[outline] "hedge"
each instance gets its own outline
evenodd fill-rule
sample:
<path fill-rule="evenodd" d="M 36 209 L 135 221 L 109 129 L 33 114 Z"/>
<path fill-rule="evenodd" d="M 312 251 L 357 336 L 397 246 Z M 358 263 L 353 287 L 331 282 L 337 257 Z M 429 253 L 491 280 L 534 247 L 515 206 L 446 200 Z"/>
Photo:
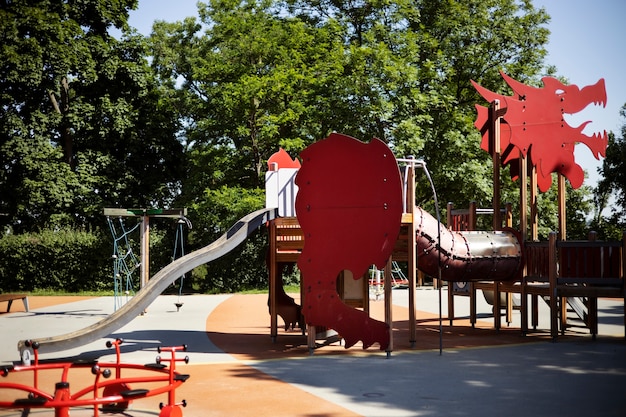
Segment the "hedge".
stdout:
<path fill-rule="evenodd" d="M 44 232 L 2 236 L 0 240 L 0 292 L 29 292 L 39 290 L 45 290 L 69 292 L 94 291 L 108 290 L 112 288 L 112 267 L 111 256 L 112 252 L 110 239 L 100 233 L 69 230 L 49 231 Z"/>
<path fill-rule="evenodd" d="M 0 293 L 17 292 L 49 291 L 70 293 L 108 291 L 114 291 L 113 270 L 113 246 L 111 234 L 108 230 L 92 232 L 69 230 L 48 230 L 40 232 L 16 235 L 8 234 L 0 237 Z M 165 292 L 175 291 L 213 293 L 226 293 L 252 289 L 267 289 L 267 273 L 265 262 L 267 233 L 261 232 L 253 235 L 236 250 L 220 259 L 196 269 L 184 277 L 184 289 L 180 289 L 180 280 L 176 280 Z M 153 228 L 150 233 L 150 276 L 172 261 L 173 251 L 174 231 Z M 188 252 L 207 244 L 203 242 L 198 245 L 189 244 L 185 247 Z M 130 241 L 134 251 L 138 253 L 138 235 Z M 139 289 L 139 274 L 137 270 L 134 277 L 135 291 Z M 287 283 L 298 280 L 297 275 L 285 277 Z"/>

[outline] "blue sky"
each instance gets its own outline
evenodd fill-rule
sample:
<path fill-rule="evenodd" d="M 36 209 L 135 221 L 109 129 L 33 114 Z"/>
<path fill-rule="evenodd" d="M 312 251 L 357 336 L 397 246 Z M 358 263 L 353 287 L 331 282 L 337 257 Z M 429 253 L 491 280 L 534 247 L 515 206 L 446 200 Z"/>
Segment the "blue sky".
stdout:
<path fill-rule="evenodd" d="M 626 44 L 626 0 L 533 0 L 537 8 L 544 7 L 551 17 L 551 21 L 547 26 L 551 33 L 547 48 L 549 52 L 546 62 L 557 67 L 558 75 L 566 77 L 570 83 L 581 87 L 594 84 L 601 78 L 605 79 L 608 100 L 606 108 L 588 108 L 578 116 L 567 120 L 571 126 L 576 126 L 587 120 L 593 121 L 584 132 L 591 133 L 604 130 L 611 131 L 619 135 L 620 128 L 626 121 L 619 116 L 619 111 L 626 102 Z M 152 23 L 156 20 L 175 21 L 197 15 L 196 0 L 140 0 L 138 9 L 130 13 L 130 25 L 134 27 L 141 33 L 146 35 L 151 32 Z M 601 162 L 596 160 L 584 145 L 577 145 L 576 150 L 576 161 L 589 173 L 588 185 L 595 185 L 598 179 L 596 171 Z"/>
<path fill-rule="evenodd" d="M 556 66 L 559 75 L 566 77 L 570 83 L 581 87 L 594 84 L 601 78 L 605 79 L 607 94 L 607 106 L 595 108 L 589 107 L 581 115 L 585 117 L 568 120 L 570 125 L 575 126 L 586 120 L 594 121 L 585 131 L 612 131 L 619 136 L 621 127 L 626 121 L 620 117 L 619 111 L 626 102 L 626 23 L 623 19 L 626 15 L 626 0 L 534 0 L 535 7 L 544 7 L 552 19 L 548 26 L 551 33 L 547 48 L 549 52 L 546 62 Z M 589 173 L 589 185 L 594 185 L 598 178 L 595 168 L 601 165 L 584 145 L 576 145 L 576 161 Z"/>

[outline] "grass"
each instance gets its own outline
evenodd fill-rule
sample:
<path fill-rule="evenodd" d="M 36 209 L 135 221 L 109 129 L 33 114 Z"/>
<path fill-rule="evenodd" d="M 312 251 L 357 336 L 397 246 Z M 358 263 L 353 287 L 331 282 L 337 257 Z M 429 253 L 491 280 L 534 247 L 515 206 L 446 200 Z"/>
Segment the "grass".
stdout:
<path fill-rule="evenodd" d="M 94 297 L 107 296 L 115 296 L 114 291 L 110 290 L 104 291 L 91 291 L 71 292 L 55 290 L 46 290 L 38 289 L 27 293 L 31 296 L 90 296 Z M 268 288 L 263 289 L 255 289 L 239 291 L 238 294 L 261 294 L 268 293 Z M 300 293 L 300 286 L 297 284 L 291 284 L 284 287 L 285 293 Z"/>
<path fill-rule="evenodd" d="M 108 291 L 90 291 L 72 292 L 53 290 L 46 290 L 38 289 L 27 293 L 31 296 L 113 296 L 114 292 L 110 290 Z"/>
<path fill-rule="evenodd" d="M 292 284 L 290 285 L 286 285 L 285 284 L 284 289 L 286 293 L 299 293 L 300 291 L 300 286 L 297 284 Z M 264 289 L 258 289 L 244 290 L 237 293 L 241 294 L 259 294 L 268 293 L 268 289 L 266 288 Z"/>

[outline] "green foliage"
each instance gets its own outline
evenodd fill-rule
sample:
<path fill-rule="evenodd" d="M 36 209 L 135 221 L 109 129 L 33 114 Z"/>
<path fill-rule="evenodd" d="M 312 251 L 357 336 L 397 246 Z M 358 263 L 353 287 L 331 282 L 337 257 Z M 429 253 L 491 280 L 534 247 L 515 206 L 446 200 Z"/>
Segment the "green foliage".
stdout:
<path fill-rule="evenodd" d="M 108 290 L 112 288 L 112 272 L 110 260 L 111 248 L 109 239 L 102 235 L 80 231 L 62 229 L 57 231 L 46 230 L 40 233 L 29 233 L 17 235 L 5 235 L 0 240 L 0 292 L 50 290 L 72 292 Z"/>
<path fill-rule="evenodd" d="M 527 2 L 504 0 L 451 2 L 447 1 L 392 2 L 364 1 L 346 3 L 323 0 L 262 1 L 248 0 L 242 2 L 214 0 L 198 6 L 201 25 L 192 19 L 176 23 L 156 22 L 151 40 L 152 64 L 162 82 L 176 90 L 170 94 L 185 115 L 190 174 L 183 183 L 180 201 L 193 202 L 194 210 L 209 210 L 193 223 L 207 228 L 205 243 L 217 237 L 237 216 L 230 216 L 216 200 L 233 201 L 225 194 L 262 186 L 264 161 L 281 146 L 294 155 L 311 143 L 335 130 L 367 141 L 374 136 L 386 141 L 398 156 L 414 155 L 427 161 L 441 203 L 476 200 L 481 207 L 491 206 L 492 192 L 491 163 L 489 155 L 480 149 L 480 135 L 473 125 L 476 116 L 474 104 L 483 101 L 470 84 L 471 79 L 492 90 L 510 94 L 498 71 L 503 70 L 520 81 L 533 82 L 541 75 L 548 32 L 543 26 L 548 20 L 546 13 Z M 434 213 L 430 184 L 422 176 L 418 177 L 417 202 Z M 505 197 L 516 196 L 517 185 L 503 175 Z M 215 277 L 223 269 L 215 267 Z"/>
<path fill-rule="evenodd" d="M 202 292 L 232 292 L 245 289 L 262 288 L 267 288 L 267 271 L 265 265 L 267 238 L 267 231 L 263 229 L 254 234 L 235 250 L 221 258 L 193 271 L 191 278 Z M 189 234 L 189 247 L 198 248 L 207 245 L 218 238 L 230 228 L 238 220 L 248 214 L 264 206 L 264 190 L 260 189 L 249 190 L 241 187 L 223 187 L 218 190 L 206 190 L 204 200 L 194 205 L 190 216 L 195 226 Z"/>
<path fill-rule="evenodd" d="M 621 136 L 616 136 L 611 131 L 605 158 L 599 172 L 602 177 L 595 192 L 595 200 L 596 210 L 593 222 L 594 229 L 598 231 L 601 238 L 609 237 L 621 240 L 622 234 L 626 229 L 626 122 L 621 126 Z M 620 115 L 626 120 L 626 103 L 620 111 Z M 609 211 L 608 218 L 602 213 Z"/>
<path fill-rule="evenodd" d="M 199 15 L 204 27 L 190 19 L 176 24 L 156 23 L 152 39 L 153 66 L 168 85 L 182 78 L 176 97 L 192 121 L 186 134 L 190 143 L 208 145 L 194 150 L 195 156 L 206 160 L 208 154 L 233 152 L 229 159 L 239 165 L 237 183 L 251 187 L 260 186 L 264 161 L 281 146 L 294 153 L 335 130 L 365 140 L 376 137 L 388 142 L 399 156 L 414 155 L 428 162 L 442 201 L 465 199 L 490 200 L 491 189 L 484 179 L 488 171 L 488 155 L 479 149 L 479 136 L 473 125 L 475 114 L 474 104 L 482 101 L 469 82 L 474 80 L 498 92 L 505 85 L 497 71 L 502 70 L 523 81 L 539 76 L 542 68 L 548 32 L 543 26 L 549 17 L 528 3 L 509 0 L 451 2 L 443 1 L 382 3 L 377 1 L 348 3 L 320 0 L 289 1 L 285 9 L 280 2 L 247 0 L 243 2 L 215 1 L 200 5 Z M 418 198 L 428 204 L 431 195 L 428 183 L 419 183 Z M 232 183 L 232 176 L 224 176 L 222 182 L 213 175 L 211 187 Z M 218 159 L 215 174 L 226 174 Z M 196 176 L 182 188 L 194 187 Z"/>
<path fill-rule="evenodd" d="M 188 232 L 187 252 L 213 242 L 241 217 L 263 206 L 264 175 L 268 158 L 281 147 L 294 156 L 307 146 L 335 131 L 368 140 L 376 136 L 390 145 L 398 157 L 412 155 L 426 161 L 437 190 L 442 211 L 448 200 L 460 208 L 474 199 L 480 208 L 492 206 L 491 158 L 480 147 L 480 136 L 473 124 L 476 117 L 475 103 L 486 104 L 470 84 L 470 79 L 495 92 L 511 94 L 498 71 L 531 85 L 555 69 L 545 65 L 548 15 L 525 0 L 420 0 L 339 2 L 327 0 L 213 0 L 198 4 L 200 21 L 190 18 L 180 22 L 156 22 L 147 40 L 127 28 L 128 11 L 136 6 L 136 0 L 88 0 L 79 2 L 0 2 L 0 214 L 0 225 L 17 240 L 22 232 L 73 229 L 98 230 L 103 224 L 102 207 L 188 207 L 194 228 Z M 224 292 L 266 286 L 264 230 L 222 259 L 194 270 L 189 282 L 204 292 Z M 623 209 L 623 139 L 612 142 L 603 174 L 617 181 L 607 183 L 599 190 L 597 207 L 607 204 L 607 195 L 615 191 Z M 568 235 L 583 237 L 591 208 L 588 189 L 568 190 Z M 174 231 L 166 225 L 157 225 L 152 238 L 151 271 L 155 272 L 168 262 Z M 553 190 L 540 196 L 540 234 L 556 229 L 556 198 Z M 422 174 L 418 177 L 417 202 L 433 214 L 435 210 L 430 185 Z M 511 201 L 519 212 L 517 183 L 510 181 L 506 167 L 502 173 L 502 201 Z M 48 283 L 38 271 L 36 287 L 73 282 L 62 275 Z M 113 27 L 123 30 L 119 41 L 107 33 Z M 34 270 L 45 267 L 20 254 Z M 26 271 L 4 269 L 3 273 L 18 277 Z M 624 223 L 622 209 L 609 222 Z"/>
<path fill-rule="evenodd" d="M 112 240 L 108 231 L 90 232 L 66 229 L 30 233 L 4 235 L 0 240 L 0 292 L 19 291 L 51 291 L 68 293 L 114 291 L 112 258 L 113 250 Z M 150 234 L 150 270 L 152 275 L 172 261 L 175 234 L 174 223 L 165 219 L 159 219 L 152 222 Z M 129 236 L 131 249 L 139 254 L 139 231 Z M 133 278 L 134 288 L 139 290 L 139 275 L 137 270 Z M 189 289 L 193 282 L 187 281 L 184 288 Z M 179 281 L 172 285 L 178 290 Z"/>
<path fill-rule="evenodd" d="M 48 227 L 97 227 L 102 224 L 102 208 L 108 206 L 147 206 L 169 204 L 184 170 L 183 149 L 176 136 L 179 125 L 177 115 L 152 74 L 146 58 L 144 39 L 127 31 L 128 10 L 138 5 L 136 0 L 90 0 L 78 2 L 0 2 L 0 172 L 0 223 L 15 233 L 41 230 Z M 121 41 L 111 37 L 108 32 L 113 27 L 122 29 L 126 35 Z"/>
<path fill-rule="evenodd" d="M 201 27 L 188 20 L 177 24 L 156 23 L 151 41 L 153 48 L 153 65 L 167 85 L 173 85 L 178 78 L 184 80 L 176 95 L 190 122 L 186 133 L 188 143 L 193 145 L 195 155 L 204 159 L 202 152 L 229 153 L 229 168 L 217 167 L 219 173 L 236 168 L 238 175 L 236 183 L 251 188 L 263 186 L 264 162 L 281 146 L 295 154 L 313 141 L 330 132 L 330 126 L 323 131 L 318 127 L 322 118 L 317 112 L 323 86 L 331 84 L 328 77 L 336 77 L 335 70 L 341 63 L 341 46 L 327 31 L 312 27 L 299 20 L 280 16 L 271 2 L 245 2 L 218 1 L 200 5 L 200 16 L 207 29 L 203 35 L 198 34 Z M 232 184 L 232 178 L 226 177 L 220 184 Z"/>
<path fill-rule="evenodd" d="M 566 180 L 566 235 L 567 239 L 587 239 L 589 234 L 590 230 L 587 224 L 587 219 L 592 211 L 592 204 L 593 196 L 591 188 L 587 186 L 583 186 L 578 189 L 573 189 Z M 538 230 L 539 240 L 547 240 L 550 232 L 559 231 L 558 218 L 558 187 L 554 179 L 552 186 L 547 192 L 538 194 Z"/>

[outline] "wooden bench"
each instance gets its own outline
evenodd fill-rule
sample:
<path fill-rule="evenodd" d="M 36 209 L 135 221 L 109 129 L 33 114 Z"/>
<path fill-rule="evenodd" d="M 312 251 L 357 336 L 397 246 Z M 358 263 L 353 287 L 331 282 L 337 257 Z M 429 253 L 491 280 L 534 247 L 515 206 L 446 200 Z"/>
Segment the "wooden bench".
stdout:
<path fill-rule="evenodd" d="M 0 294 L 0 302 L 2 302 L 7 301 L 8 303 L 6 313 L 10 312 L 11 307 L 14 300 L 18 300 L 21 299 L 24 305 L 25 311 L 27 312 L 29 311 L 28 296 L 25 294 L 16 294 L 10 293 L 8 294 Z"/>

